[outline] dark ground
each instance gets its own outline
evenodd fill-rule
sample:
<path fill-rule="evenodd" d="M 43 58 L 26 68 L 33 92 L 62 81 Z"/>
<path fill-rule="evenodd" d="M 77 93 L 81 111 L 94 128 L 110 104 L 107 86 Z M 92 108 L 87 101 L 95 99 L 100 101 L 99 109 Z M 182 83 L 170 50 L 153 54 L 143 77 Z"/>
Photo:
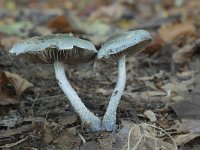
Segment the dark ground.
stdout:
<path fill-rule="evenodd" d="M 174 2 L 165 2 L 161 0 L 160 2 L 143 0 L 132 3 L 125 0 L 122 4 L 118 1 L 111 3 L 108 1 L 102 2 L 98 0 L 94 2 L 84 1 L 80 4 L 72 0 L 68 1 L 60 0 L 56 3 L 50 0 L 42 2 L 36 1 L 30 1 L 30 3 L 21 0 L 15 1 L 1 1 L 0 26 L 0 102 L 0 148 L 4 149 L 45 150 L 79 149 L 83 150 L 96 149 L 127 149 L 128 141 L 128 132 L 133 129 L 131 135 L 129 144 L 131 149 L 166 149 L 174 150 L 176 145 L 181 150 L 196 150 L 200 149 L 200 101 L 199 97 L 200 81 L 199 67 L 200 63 L 200 56 L 199 25 L 198 18 L 200 18 L 200 2 L 193 0 L 189 2 L 184 2 L 180 7 L 176 6 Z M 52 65 L 39 64 L 35 64 L 26 59 L 12 55 L 8 51 L 14 43 L 22 39 L 37 35 L 40 36 L 50 33 L 60 33 L 72 32 L 77 36 L 91 40 L 98 48 L 112 35 L 108 33 L 116 33 L 120 31 L 133 30 L 131 29 L 144 28 L 151 32 L 153 38 L 153 42 L 144 52 L 137 55 L 128 57 L 127 62 L 127 82 L 124 94 L 118 107 L 117 120 L 118 127 L 116 132 L 87 132 L 74 112 L 67 99 L 62 92 L 56 81 Z M 117 63 L 109 63 L 97 62 L 95 72 L 93 72 L 92 63 L 69 66 L 66 65 L 66 73 L 71 83 L 78 93 L 87 107 L 97 115 L 103 116 L 107 106 L 108 100 L 114 88 L 117 75 Z M 84 18 L 86 23 L 90 23 L 91 31 L 87 29 L 87 25 L 81 25 L 82 29 L 69 25 L 72 22 L 68 14 L 69 10 L 77 13 L 78 18 Z M 117 14 L 112 14 L 110 6 L 114 6 L 121 13 L 117 19 Z M 28 83 L 24 84 L 19 83 L 22 79 L 15 76 L 16 74 L 34 85 L 29 87 Z M 6 71 L 14 74 L 14 76 L 9 76 L 4 72 Z M 93 27 L 92 22 L 101 21 Z M 104 11 L 99 9 L 104 6 L 107 6 Z M 144 136 L 137 146 L 140 136 Z M 142 123 L 148 123 L 147 127 L 143 126 Z M 166 131 L 160 131 L 157 127 L 164 129 Z M 125 12 L 122 6 L 128 9 Z M 66 22 L 62 20 L 65 15 Z M 22 87 L 26 89 L 19 92 Z M 31 27 L 24 22 L 29 22 Z M 111 13 L 106 14 L 105 10 Z M 92 32 L 94 29 L 97 34 Z"/>

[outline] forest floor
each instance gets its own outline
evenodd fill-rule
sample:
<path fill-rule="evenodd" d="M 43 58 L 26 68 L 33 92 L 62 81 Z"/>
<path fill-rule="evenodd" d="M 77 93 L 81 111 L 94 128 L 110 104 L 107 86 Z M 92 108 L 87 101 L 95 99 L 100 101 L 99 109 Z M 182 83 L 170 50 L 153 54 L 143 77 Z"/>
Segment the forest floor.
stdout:
<path fill-rule="evenodd" d="M 0 5 L 0 149 L 7 150 L 63 150 L 67 149 L 74 150 L 99 150 L 123 150 L 127 149 L 142 150 L 158 149 L 163 150 L 200 150 L 200 144 L 200 22 L 200 0 L 183 1 L 179 0 L 170 1 L 158 0 L 137 0 L 133 1 L 125 0 L 118 0 L 114 2 L 98 0 L 94 1 L 90 0 L 81 1 L 71 0 L 46 1 L 32 0 L 28 2 L 21 0 L 11 1 L 1 0 Z M 109 132 L 104 131 L 96 132 L 88 132 L 86 127 L 84 127 L 57 83 L 52 65 L 48 64 L 34 63 L 27 59 L 10 54 L 9 51 L 15 43 L 23 39 L 55 33 L 72 33 L 77 37 L 90 40 L 98 49 L 114 34 L 137 29 L 146 29 L 151 33 L 153 41 L 143 52 L 136 55 L 127 57 L 127 77 L 126 86 L 117 111 L 117 131 Z M 66 66 L 66 73 L 72 85 L 87 107 L 101 118 L 104 114 L 111 94 L 116 84 L 117 74 L 117 63 L 108 63 L 97 61 L 94 72 L 93 63 Z"/>

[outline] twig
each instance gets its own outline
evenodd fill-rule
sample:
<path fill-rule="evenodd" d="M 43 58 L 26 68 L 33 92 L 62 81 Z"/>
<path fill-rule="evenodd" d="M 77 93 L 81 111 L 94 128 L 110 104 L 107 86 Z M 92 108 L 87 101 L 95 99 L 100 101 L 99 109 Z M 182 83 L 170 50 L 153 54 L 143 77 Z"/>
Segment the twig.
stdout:
<path fill-rule="evenodd" d="M 84 137 L 83 138 L 82 134 L 78 133 L 79 136 L 83 142 L 84 143 L 86 143 L 86 141 Z"/>
<path fill-rule="evenodd" d="M 65 97 L 65 95 L 63 94 L 58 95 L 50 96 L 42 98 L 38 98 L 34 101 L 41 101 L 46 100 L 53 99 L 61 97 Z"/>
<path fill-rule="evenodd" d="M 0 146 L 0 148 L 10 148 L 15 146 L 21 143 L 27 139 L 30 135 L 29 135 L 24 138 L 14 143 L 6 144 L 2 146 Z"/>

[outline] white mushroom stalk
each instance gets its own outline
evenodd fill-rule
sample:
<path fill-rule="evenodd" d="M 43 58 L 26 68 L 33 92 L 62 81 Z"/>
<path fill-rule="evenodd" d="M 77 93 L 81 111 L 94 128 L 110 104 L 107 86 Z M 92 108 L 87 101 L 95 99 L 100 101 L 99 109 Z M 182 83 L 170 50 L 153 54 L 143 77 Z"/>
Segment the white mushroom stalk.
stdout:
<path fill-rule="evenodd" d="M 123 56 L 118 61 L 118 77 L 116 85 L 112 94 L 110 98 L 108 106 L 105 114 L 102 121 L 102 128 L 106 129 L 108 131 L 112 131 L 116 126 L 116 116 L 117 108 L 124 91 L 126 80 L 126 57 L 125 55 Z"/>
<path fill-rule="evenodd" d="M 71 104 L 74 109 L 79 116 L 83 123 L 90 127 L 92 131 L 96 131 L 100 130 L 101 122 L 100 118 L 96 117 L 92 112 L 88 110 L 77 94 L 76 92 L 71 85 L 68 80 L 66 76 L 64 66 L 62 62 L 56 61 L 55 63 L 54 61 L 54 66 L 56 78 L 60 87 L 67 97 Z"/>
<path fill-rule="evenodd" d="M 127 32 L 120 34 L 116 35 L 106 42 L 100 49 L 97 55 L 98 60 L 99 59 L 106 60 L 117 60 L 118 62 L 118 77 L 117 81 L 116 86 L 110 98 L 110 100 L 104 116 L 103 117 L 102 124 L 102 128 L 106 129 L 107 131 L 111 131 L 115 129 L 116 125 L 116 118 L 117 108 L 119 103 L 125 87 L 126 77 L 126 56 L 128 56 L 132 54 L 136 54 L 138 53 L 146 47 L 151 41 L 151 36 L 149 32 L 144 30 L 136 30 L 134 31 Z"/>

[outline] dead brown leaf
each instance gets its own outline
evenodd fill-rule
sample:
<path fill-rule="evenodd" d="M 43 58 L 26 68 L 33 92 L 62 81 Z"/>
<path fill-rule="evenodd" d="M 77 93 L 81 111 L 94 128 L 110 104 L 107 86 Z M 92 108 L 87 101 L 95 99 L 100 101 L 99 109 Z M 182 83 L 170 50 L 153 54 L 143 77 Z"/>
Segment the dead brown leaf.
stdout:
<path fill-rule="evenodd" d="M 177 51 L 174 53 L 172 57 L 174 62 L 177 63 L 181 64 L 182 63 L 186 62 L 187 60 L 191 58 L 195 51 L 196 53 L 198 46 L 199 42 L 200 44 L 200 39 L 198 40 L 192 44 L 185 45 L 185 46 L 181 48 Z"/>
<path fill-rule="evenodd" d="M 59 117 L 58 123 L 62 125 L 66 125 L 74 123 L 77 119 L 77 115 L 76 114 L 72 114 L 70 115 Z"/>
<path fill-rule="evenodd" d="M 162 86 L 161 88 L 168 93 L 168 97 L 169 96 L 173 93 L 180 94 L 182 94 L 188 91 L 188 87 L 190 86 L 190 83 L 177 81 L 173 81 L 172 83 L 168 83 Z"/>
<path fill-rule="evenodd" d="M 150 55 L 152 55 L 156 53 L 160 52 L 164 44 L 164 42 L 161 38 L 157 36 L 158 37 L 153 38 L 153 41 L 149 44 L 151 45 L 147 46 L 143 52 L 144 53 Z"/>
<path fill-rule="evenodd" d="M 61 133 L 58 138 L 53 141 L 53 143 L 54 143 L 58 144 L 61 148 L 65 147 L 66 149 L 66 147 L 70 149 L 73 145 L 74 141 L 75 143 L 77 139 L 78 140 L 75 134 L 77 133 L 75 132 L 77 132 L 75 127 L 70 127 L 72 128 L 69 128 Z"/>
<path fill-rule="evenodd" d="M 158 131 L 157 130 L 161 129 L 157 127 L 149 124 L 142 124 L 136 125 L 138 124 L 132 124 L 132 126 L 129 131 L 128 138 L 127 146 L 126 146 L 123 148 L 124 150 L 128 148 L 129 149 L 133 149 L 138 150 L 143 149 L 141 150 L 157 149 L 161 149 L 176 150 L 175 146 L 177 145 L 166 142 L 162 139 L 161 138 L 157 138 L 158 134 L 166 134 L 166 136 L 169 136 L 169 134 L 167 134 L 167 132 L 163 132 L 164 130 Z M 162 131 L 163 133 L 161 133 Z M 171 140 L 173 140 L 172 138 Z"/>
<path fill-rule="evenodd" d="M 189 95 L 185 98 L 186 99 L 182 101 L 178 101 L 177 103 L 171 105 L 172 108 L 175 112 L 179 118 L 184 119 L 191 119 L 200 120 L 200 108 L 199 110 L 200 104 L 199 98 L 200 94 L 198 93 L 190 93 L 192 94 L 187 94 Z"/>
<path fill-rule="evenodd" d="M 144 124 L 138 124 L 140 125 L 131 122 L 125 121 L 123 121 L 122 124 L 123 124 L 123 128 L 119 130 L 119 132 L 118 133 L 114 133 L 110 136 L 106 138 L 98 140 L 100 144 L 101 149 L 108 149 L 119 150 L 117 149 L 124 150 L 131 149 L 138 150 L 143 149 L 141 150 L 157 149 L 161 149 L 176 150 L 175 146 L 177 145 L 166 142 L 162 139 L 160 138 L 156 138 L 160 135 L 157 134 L 162 134 L 168 136 L 170 135 L 163 132 L 165 130 L 159 131 L 160 128 L 157 127 L 152 125 Z M 158 128 L 158 132 L 157 130 Z"/>
<path fill-rule="evenodd" d="M 174 0 L 167 0 L 169 1 L 164 0 L 160 0 L 161 6 L 164 8 L 168 9 L 174 6 L 175 5 Z"/>
<path fill-rule="evenodd" d="M 3 37 L 0 42 L 1 44 L 2 42 L 3 47 L 7 49 L 11 49 L 12 46 L 17 42 L 21 40 L 21 38 L 15 36 L 11 36 L 9 37 Z"/>
<path fill-rule="evenodd" d="M 190 131 L 189 132 L 194 134 L 199 133 L 200 135 L 200 120 L 190 119 L 181 119 L 181 121 L 180 125 L 183 131 L 188 131 L 186 132 Z"/>
<path fill-rule="evenodd" d="M 51 142 L 52 140 L 53 142 L 53 136 L 51 131 L 49 127 L 45 125 L 44 128 L 42 139 L 45 144 L 47 144 Z"/>
<path fill-rule="evenodd" d="M 110 149 L 115 150 L 119 149 L 123 150 L 128 148 L 127 147 L 128 135 L 130 130 L 133 126 L 133 124 L 127 121 L 123 121 L 122 123 L 123 127 L 117 132 L 119 133 L 114 133 L 111 135 L 105 138 L 99 139 L 98 140 L 100 148 L 104 150 Z M 135 130 L 132 132 L 137 133 L 139 132 L 136 132 L 140 130 L 137 129 L 135 132 Z M 136 139 L 137 141 L 137 138 Z"/>
<path fill-rule="evenodd" d="M 177 75 L 178 79 L 183 80 L 189 79 L 193 77 L 194 77 L 196 72 L 194 71 L 185 71 L 181 72 L 178 72 Z"/>
<path fill-rule="evenodd" d="M 97 18 L 104 19 L 102 18 L 109 17 L 109 19 L 105 19 L 110 21 L 113 20 L 115 21 L 121 18 L 123 14 L 126 14 L 124 13 L 128 10 L 127 9 L 122 3 L 117 2 L 113 4 L 108 6 L 104 6 L 99 9 L 93 13 L 92 14 L 90 17 L 90 20 L 95 20 Z"/>
<path fill-rule="evenodd" d="M 80 148 L 80 150 L 99 150 L 99 148 L 96 142 L 86 142 L 88 143 L 84 143 Z"/>
<path fill-rule="evenodd" d="M 144 113 L 145 116 L 152 122 L 156 122 L 157 120 L 155 113 L 151 110 L 146 110 Z"/>
<path fill-rule="evenodd" d="M 197 134 L 190 133 L 186 134 L 183 134 L 175 136 L 174 139 L 176 143 L 178 146 L 183 145 L 187 143 L 195 138 L 200 136 L 200 134 Z"/>
<path fill-rule="evenodd" d="M 11 128 L 13 129 L 9 128 L 6 130 L 0 130 L 0 138 L 7 138 L 15 135 L 20 134 L 24 132 L 28 132 L 27 131 L 32 129 L 32 125 L 23 125 L 25 126 L 21 126 L 16 128 Z"/>
<path fill-rule="evenodd" d="M 38 150 L 38 148 L 30 147 L 25 147 L 25 149 L 23 150 Z"/>
<path fill-rule="evenodd" d="M 173 9 L 171 9 L 167 12 L 169 12 L 169 15 L 182 14 L 184 17 L 190 15 L 192 14 L 190 13 L 199 12 L 195 10 L 199 10 L 200 4 L 198 0 L 191 0 L 189 1 L 183 1 L 184 3 L 185 4 L 181 7 L 173 7 Z M 194 17 L 196 16 L 191 16 Z M 192 11 L 193 10 L 195 11 Z"/>
<path fill-rule="evenodd" d="M 160 118 L 156 121 L 157 125 L 158 123 L 160 127 L 164 129 L 170 128 L 171 125 L 170 124 L 168 120 L 164 117 Z"/>
<path fill-rule="evenodd" d="M 58 16 L 57 16 L 48 22 L 47 26 L 52 29 L 53 29 L 54 32 L 65 33 L 76 33 L 77 31 L 70 23 L 66 16 L 62 15 Z"/>
<path fill-rule="evenodd" d="M 4 46 L 2 42 L 2 38 L 0 36 L 0 48 L 4 48 Z"/>
<path fill-rule="evenodd" d="M 158 31 L 162 39 L 167 43 L 172 43 L 178 38 L 181 36 L 185 36 L 185 37 L 189 35 L 189 36 L 194 35 L 196 35 L 196 29 L 194 25 L 192 24 L 194 23 L 188 22 L 183 22 L 185 23 L 180 23 L 174 24 L 164 25 L 160 28 L 159 29 Z"/>
<path fill-rule="evenodd" d="M 0 91 L 1 91 L 3 87 L 7 84 L 8 81 L 4 72 L 0 72 Z"/>
<path fill-rule="evenodd" d="M 19 101 L 15 99 L 11 98 L 6 95 L 2 93 L 0 93 L 0 105 L 14 105 L 19 103 Z"/>
<path fill-rule="evenodd" d="M 19 96 L 27 89 L 34 86 L 32 85 L 34 84 L 32 84 L 26 80 L 20 77 L 19 75 L 5 71 L 4 71 L 0 72 L 0 74 L 1 75 L 0 77 L 2 77 L 4 77 L 0 79 L 0 82 L 4 84 L 4 85 L 8 83 L 12 84 L 14 86 L 17 96 Z"/>

